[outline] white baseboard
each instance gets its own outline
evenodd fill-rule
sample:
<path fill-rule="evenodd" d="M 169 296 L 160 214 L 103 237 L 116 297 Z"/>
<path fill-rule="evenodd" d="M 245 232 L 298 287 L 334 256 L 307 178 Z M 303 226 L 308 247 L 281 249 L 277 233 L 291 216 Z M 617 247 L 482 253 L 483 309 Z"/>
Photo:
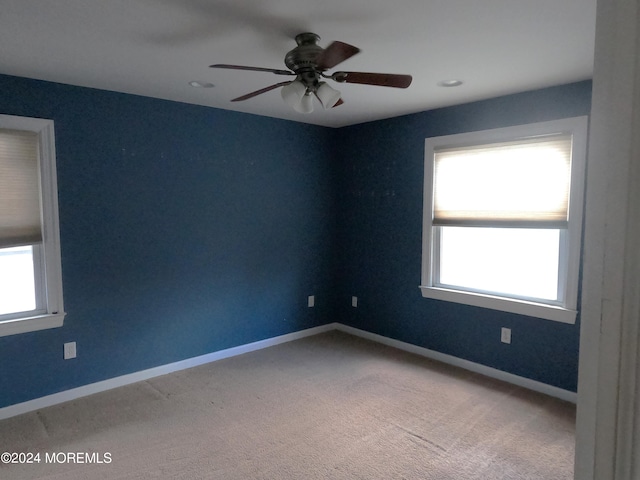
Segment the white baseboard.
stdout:
<path fill-rule="evenodd" d="M 509 373 L 490 367 L 480 364 L 411 344 L 341 324 L 334 324 L 337 330 L 409 352 L 428 358 L 455 366 L 496 379 L 535 391 L 573 403 L 577 403 L 577 394 L 573 392 L 530 379 Z"/>
<path fill-rule="evenodd" d="M 212 362 L 330 331 L 336 330 L 370 340 L 462 368 L 574 403 L 577 401 L 577 394 L 566 390 L 455 357 L 338 323 L 324 325 L 207 354 L 90 384 L 6 407 L 0 408 L 0 420 L 12 417 L 115 388 Z"/>
<path fill-rule="evenodd" d="M 97 393 L 178 371 L 273 346 L 336 329 L 336 324 L 330 324 L 304 330 L 227 349 L 144 370 L 75 388 L 6 407 L 0 408 L 0 420 L 30 412 Z"/>

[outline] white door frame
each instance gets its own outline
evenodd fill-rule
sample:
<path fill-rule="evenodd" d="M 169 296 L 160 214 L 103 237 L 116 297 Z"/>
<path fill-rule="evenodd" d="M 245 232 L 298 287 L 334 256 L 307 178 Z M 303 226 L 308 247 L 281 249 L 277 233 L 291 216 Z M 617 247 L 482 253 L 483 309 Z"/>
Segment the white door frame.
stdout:
<path fill-rule="evenodd" d="M 579 373 L 575 480 L 630 480 L 640 478 L 640 374 L 638 349 L 640 326 L 640 0 L 598 0 L 592 110 L 587 179 L 581 318 L 580 362 Z"/>

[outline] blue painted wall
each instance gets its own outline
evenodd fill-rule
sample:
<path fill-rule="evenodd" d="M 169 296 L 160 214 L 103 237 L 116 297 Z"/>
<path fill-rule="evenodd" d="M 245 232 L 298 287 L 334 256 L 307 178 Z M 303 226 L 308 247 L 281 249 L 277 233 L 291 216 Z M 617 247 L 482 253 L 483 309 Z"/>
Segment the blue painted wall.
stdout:
<path fill-rule="evenodd" d="M 564 388 L 576 389 L 579 324 L 569 325 L 421 298 L 420 283 L 423 159 L 425 137 L 589 114 L 591 82 L 551 88 L 335 130 L 268 118 L 160 100 L 0 75 L 0 113 L 55 120 L 65 309 L 69 313 L 62 328 L 0 338 L 0 407 L 113 377 L 274 336 L 337 321 Z M 62 344 L 77 341 L 78 359 L 62 360 Z M 498 342 L 502 325 L 514 329 L 511 347 Z M 316 308 L 307 309 L 306 300 L 308 294 L 317 294 Z M 350 308 L 350 295 L 360 296 L 359 309 Z"/>
<path fill-rule="evenodd" d="M 580 324 L 569 325 L 480 308 L 422 298 L 420 293 L 424 143 L 424 138 L 590 114 L 591 81 L 573 84 L 514 95 L 344 128 L 337 132 L 339 145 L 337 215 L 338 233 L 334 257 L 334 272 L 340 297 L 336 299 L 337 319 L 343 323 L 566 389 L 576 391 Z M 500 343 L 500 327 L 512 328 L 512 345 Z M 359 307 L 355 309 L 350 306 L 352 294 L 359 297 Z"/>
<path fill-rule="evenodd" d="M 331 266 L 328 261 L 333 233 L 333 187 L 330 129 L 274 119 L 123 94 L 10 77 L 0 75 L 0 113 L 55 120 L 64 298 L 67 315 L 63 328 L 0 338 L 0 407 L 128 373 L 326 323 L 330 316 Z M 78 359 L 66 361 L 62 358 L 63 342 L 77 341 Z M 307 309 L 307 295 L 317 294 L 317 307 Z"/>

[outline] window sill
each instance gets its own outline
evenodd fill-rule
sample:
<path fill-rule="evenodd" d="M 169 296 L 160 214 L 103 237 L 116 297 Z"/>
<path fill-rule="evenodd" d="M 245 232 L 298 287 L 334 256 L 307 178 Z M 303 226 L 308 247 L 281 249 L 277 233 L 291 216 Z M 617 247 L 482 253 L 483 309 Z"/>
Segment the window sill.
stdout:
<path fill-rule="evenodd" d="M 66 313 L 57 313 L 55 314 L 49 314 L 13 319 L 0 322 L 0 337 L 23 333 L 32 332 L 41 330 L 62 327 Z"/>
<path fill-rule="evenodd" d="M 520 300 L 510 299 L 472 292 L 465 292 L 441 288 L 425 286 L 420 286 L 423 297 L 486 308 L 529 316 L 569 324 L 575 324 L 577 311 L 564 308 L 559 306 L 555 306 Z"/>

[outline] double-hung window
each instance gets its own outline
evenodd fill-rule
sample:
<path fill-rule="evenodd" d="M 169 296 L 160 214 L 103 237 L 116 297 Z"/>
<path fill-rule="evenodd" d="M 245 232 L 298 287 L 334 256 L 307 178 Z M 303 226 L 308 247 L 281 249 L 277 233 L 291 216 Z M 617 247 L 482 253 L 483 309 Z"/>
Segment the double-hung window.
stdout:
<path fill-rule="evenodd" d="M 62 325 L 64 316 L 62 297 L 61 265 L 59 239 L 54 134 L 53 121 L 49 120 L 0 115 L 0 336 L 58 327 Z"/>
<path fill-rule="evenodd" d="M 573 324 L 576 316 L 582 221 L 583 192 L 587 134 L 587 117 L 573 118 L 492 130 L 430 138 L 426 139 L 423 238 L 422 291 L 424 297 L 468 304 Z"/>

